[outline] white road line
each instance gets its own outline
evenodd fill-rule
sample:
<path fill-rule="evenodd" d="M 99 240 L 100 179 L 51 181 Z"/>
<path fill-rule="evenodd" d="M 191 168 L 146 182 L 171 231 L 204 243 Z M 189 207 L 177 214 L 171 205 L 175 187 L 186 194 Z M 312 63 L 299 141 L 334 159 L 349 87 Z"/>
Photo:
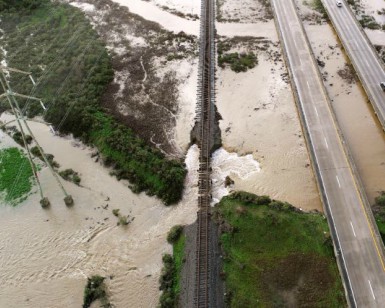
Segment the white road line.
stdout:
<path fill-rule="evenodd" d="M 310 86 L 308 80 L 307 82 L 307 86 L 310 92 Z"/>
<path fill-rule="evenodd" d="M 326 138 L 327 137 L 324 137 L 324 141 L 327 149 L 329 149 L 328 144 Z"/>
<path fill-rule="evenodd" d="M 316 107 L 314 105 L 314 109 L 316 113 L 316 116 L 319 117 L 318 111 Z"/>
<path fill-rule="evenodd" d="M 354 236 L 356 237 L 356 234 L 351 220 L 350 223 Z"/>
<path fill-rule="evenodd" d="M 371 291 L 374 301 L 376 299 L 374 293 L 370 280 L 368 280 L 368 281 Z"/>
<path fill-rule="evenodd" d="M 339 188 L 341 188 L 341 185 L 338 177 L 336 174 L 336 179 L 338 183 Z"/>
<path fill-rule="evenodd" d="M 326 201 L 330 212 L 331 223 L 334 227 L 338 245 L 340 249 L 341 256 L 344 268 L 346 269 L 348 284 L 350 287 L 353 301 L 356 307 L 357 306 L 355 294 L 353 289 L 352 282 L 350 275 L 349 269 L 346 264 L 346 261 L 343 247 L 342 247 L 338 229 L 335 220 L 333 213 L 333 209 L 329 198 L 328 193 L 325 187 L 325 183 L 321 169 L 319 172 L 321 179 L 321 184 L 324 188 Z M 298 90 L 298 79 L 296 75 L 292 66 L 293 61 L 292 56 L 288 47 L 287 40 L 288 40 L 287 35 L 284 30 L 286 28 L 282 26 L 282 22 L 278 16 L 278 22 L 283 41 L 283 44 L 286 50 L 289 64 L 292 68 L 294 81 Z M 309 124 L 301 93 L 298 91 L 299 100 L 301 105 L 305 120 L 305 126 L 307 126 L 309 132 L 310 144 L 313 144 L 313 138 L 311 134 L 311 131 L 308 125 Z M 315 157 L 316 165 L 320 166 L 319 159 L 315 151 Z M 277 12 L 279 8 L 275 0 L 271 0 Z M 322 82 L 318 80 L 319 84 Z M 336 253 L 339 254 L 339 252 Z"/>

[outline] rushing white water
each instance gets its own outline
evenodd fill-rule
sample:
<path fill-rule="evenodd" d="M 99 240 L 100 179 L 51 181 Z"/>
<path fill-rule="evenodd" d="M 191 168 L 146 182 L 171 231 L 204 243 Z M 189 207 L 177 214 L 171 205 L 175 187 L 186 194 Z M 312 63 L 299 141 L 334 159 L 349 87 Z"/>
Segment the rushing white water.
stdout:
<path fill-rule="evenodd" d="M 212 197 L 213 203 L 219 202 L 222 197 L 228 195 L 231 189 L 231 186 L 225 187 L 225 180 L 227 176 L 236 176 L 238 179 L 243 180 L 260 171 L 260 167 L 259 163 L 255 160 L 251 154 L 240 156 L 236 153 L 228 153 L 225 149 L 221 148 L 213 153 L 212 158 L 212 187 Z"/>

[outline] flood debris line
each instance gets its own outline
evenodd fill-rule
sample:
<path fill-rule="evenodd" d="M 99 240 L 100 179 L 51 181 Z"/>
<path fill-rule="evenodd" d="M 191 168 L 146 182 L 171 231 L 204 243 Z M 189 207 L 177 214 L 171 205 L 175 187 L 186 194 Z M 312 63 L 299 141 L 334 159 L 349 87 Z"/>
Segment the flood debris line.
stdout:
<path fill-rule="evenodd" d="M 297 307 L 342 307 L 346 306 L 344 291 L 333 251 L 333 247 L 327 223 L 324 216 L 315 211 L 308 213 L 302 211 L 285 202 L 273 200 L 267 196 L 259 196 L 244 192 L 235 192 L 221 200 L 214 210 L 213 218 L 219 226 L 223 263 L 223 270 L 221 274 L 226 286 L 225 301 L 228 307 L 288 306 Z"/>

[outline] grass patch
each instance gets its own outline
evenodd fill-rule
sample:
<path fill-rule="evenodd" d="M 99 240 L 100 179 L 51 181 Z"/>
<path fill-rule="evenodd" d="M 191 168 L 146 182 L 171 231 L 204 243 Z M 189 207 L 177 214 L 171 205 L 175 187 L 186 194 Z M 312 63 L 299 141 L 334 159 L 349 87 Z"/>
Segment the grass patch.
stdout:
<path fill-rule="evenodd" d="M 165 308 L 178 307 L 178 300 L 180 292 L 181 282 L 181 272 L 184 261 L 184 252 L 186 237 L 183 233 L 175 230 L 180 230 L 181 226 L 176 226 L 171 229 L 169 234 L 171 233 L 176 234 L 180 234 L 176 237 L 177 238 L 173 237 L 173 255 L 167 254 L 164 255 L 162 260 L 164 265 L 160 279 L 160 289 L 162 292 L 160 299 L 160 307 Z M 183 232 L 183 226 L 182 229 Z"/>
<path fill-rule="evenodd" d="M 31 190 L 32 186 L 32 178 L 33 174 L 27 157 L 17 148 L 8 148 L 0 151 L 0 193 L 4 196 L 4 200 L 11 205 L 15 205 L 23 200 Z"/>
<path fill-rule="evenodd" d="M 33 0 L 42 4 L 38 8 L 20 11 L 0 12 L 0 26 L 5 32 L 3 41 L 7 54 L 7 62 L 10 67 L 29 69 L 38 83 L 35 89 L 28 78 L 22 78 L 17 74 L 12 74 L 11 83 L 15 92 L 30 93 L 46 102 L 47 111 L 44 115 L 46 121 L 52 123 L 56 129 L 65 134 L 71 133 L 85 143 L 97 146 L 106 163 L 116 168 L 114 174 L 120 179 L 128 179 L 132 184 L 131 189 L 135 192 L 145 191 L 150 195 L 157 195 L 167 205 L 175 203 L 181 199 L 186 172 L 184 164 L 179 160 L 168 160 L 163 153 L 146 143 L 132 130 L 121 124 L 101 107 L 101 99 L 107 87 L 113 79 L 112 61 L 103 43 L 82 12 L 70 5 L 40 0 Z M 30 118 L 42 112 L 40 103 L 21 99 L 20 104 Z M 7 104 L 0 102 L 0 112 L 8 108 Z"/>
<path fill-rule="evenodd" d="M 342 307 L 346 305 L 343 289 L 334 255 L 326 220 L 322 215 L 313 213 L 303 213 L 287 203 L 271 200 L 266 196 L 257 196 L 242 192 L 237 192 L 222 199 L 215 211 L 215 216 L 220 225 L 223 254 L 223 276 L 226 281 L 226 301 L 229 307 L 283 307 L 287 306 L 300 307 Z"/>

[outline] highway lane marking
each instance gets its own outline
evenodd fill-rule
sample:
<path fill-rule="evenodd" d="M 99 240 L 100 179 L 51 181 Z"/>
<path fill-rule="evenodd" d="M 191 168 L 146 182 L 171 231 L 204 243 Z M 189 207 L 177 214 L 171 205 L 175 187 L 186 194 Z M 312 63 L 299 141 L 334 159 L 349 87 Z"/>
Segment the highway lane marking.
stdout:
<path fill-rule="evenodd" d="M 310 92 L 310 86 L 308 80 L 307 82 L 307 86 Z"/>
<path fill-rule="evenodd" d="M 306 126 L 309 132 L 310 144 L 313 144 L 311 132 L 307 118 L 306 110 L 302 96 L 299 90 L 299 81 L 297 76 L 295 73 L 295 69 L 293 66 L 293 62 L 292 55 L 289 48 L 288 43 L 287 33 L 283 30 L 284 26 L 280 17 L 278 12 L 279 10 L 277 1 L 273 0 L 272 2 L 276 12 L 277 18 L 277 22 L 280 28 L 281 38 L 283 40 L 282 49 L 286 49 L 287 56 L 288 60 L 288 64 L 291 68 L 295 85 L 296 86 L 299 100 L 299 104 L 301 107 L 305 120 L 304 126 Z M 332 224 L 335 228 L 336 235 L 338 244 L 341 252 L 342 261 L 345 266 L 348 282 L 351 287 L 351 291 L 353 300 L 356 307 L 356 300 L 348 268 L 346 264 L 345 256 L 343 250 L 339 236 L 338 229 L 335 223 L 335 219 L 333 213 L 332 205 L 329 199 L 328 192 L 325 186 L 325 180 L 324 182 L 322 171 L 318 168 L 321 179 L 320 185 L 324 187 L 325 191 L 325 197 L 329 206 L 330 213 Z M 318 157 L 316 151 L 314 156 L 317 166 L 320 166 Z M 321 81 L 317 78 L 318 82 L 322 87 Z M 294 7 L 292 5 L 291 9 L 294 11 Z M 335 126 L 334 120 L 333 122 L 334 126 Z M 330 113 L 330 109 L 328 108 L 328 109 Z"/>
<path fill-rule="evenodd" d="M 356 237 L 356 234 L 351 220 L 350 223 L 354 236 Z"/>
<path fill-rule="evenodd" d="M 341 188 L 341 185 L 338 177 L 336 174 L 336 179 L 338 183 L 339 188 Z"/>
<path fill-rule="evenodd" d="M 319 115 L 316 107 L 314 105 L 314 109 L 316 113 L 316 116 L 319 117 Z"/>
<path fill-rule="evenodd" d="M 328 144 L 325 136 L 324 138 L 325 144 L 327 149 L 329 149 Z"/>
<path fill-rule="evenodd" d="M 304 114 L 305 121 L 304 126 L 309 129 L 309 137 L 311 141 L 313 139 L 310 131 L 309 123 L 307 119 L 306 110 L 298 84 L 299 84 L 297 75 L 294 73 L 295 69 L 292 64 L 292 55 L 288 46 L 287 38 L 287 34 L 282 29 L 281 32 L 282 38 L 285 43 L 283 45 L 287 51 L 287 56 L 289 61 L 289 65 L 292 67 L 294 80 L 296 85 L 298 95 L 300 102 L 301 109 Z M 352 298 L 356 305 L 356 300 L 349 272 L 349 268 L 347 267 L 342 245 L 340 239 L 339 240 L 338 228 L 335 223 L 333 212 L 333 207 L 331 203 L 326 188 L 325 191 L 325 195 L 327 202 L 329 205 L 330 213 L 333 226 L 334 224 L 337 239 L 341 252 L 341 256 L 346 269 L 347 278 L 351 287 Z M 374 244 L 381 263 L 385 272 L 385 267 L 383 261 L 382 255 L 380 253 L 379 249 L 375 240 L 372 227 L 369 222 L 368 216 L 366 212 L 364 207 L 362 198 L 356 182 L 353 176 L 352 170 L 349 168 L 350 173 L 352 177 L 354 185 L 360 201 L 361 207 L 365 216 L 369 229 L 371 233 Z M 321 170 L 319 170 L 321 181 L 320 185 L 325 188 L 325 183 Z M 344 157 L 349 166 L 351 166 L 347 159 L 345 150 L 342 145 L 342 140 L 339 138 L 340 145 L 345 153 Z M 281 18 L 277 18 L 278 23 L 281 29 L 283 26 Z M 320 166 L 319 165 L 317 154 L 315 151 L 315 157 L 316 165 Z M 275 0 L 271 2 L 273 2 L 276 11 L 279 11 Z M 333 124 L 336 129 L 336 124 L 333 118 Z M 330 108 L 328 108 L 329 113 L 331 114 Z M 320 79 L 318 81 L 322 87 Z M 292 7 L 290 8 L 293 10 L 295 9 Z"/>
<path fill-rule="evenodd" d="M 368 281 L 371 291 L 374 301 L 376 299 L 374 293 L 370 280 L 368 280 Z"/>

